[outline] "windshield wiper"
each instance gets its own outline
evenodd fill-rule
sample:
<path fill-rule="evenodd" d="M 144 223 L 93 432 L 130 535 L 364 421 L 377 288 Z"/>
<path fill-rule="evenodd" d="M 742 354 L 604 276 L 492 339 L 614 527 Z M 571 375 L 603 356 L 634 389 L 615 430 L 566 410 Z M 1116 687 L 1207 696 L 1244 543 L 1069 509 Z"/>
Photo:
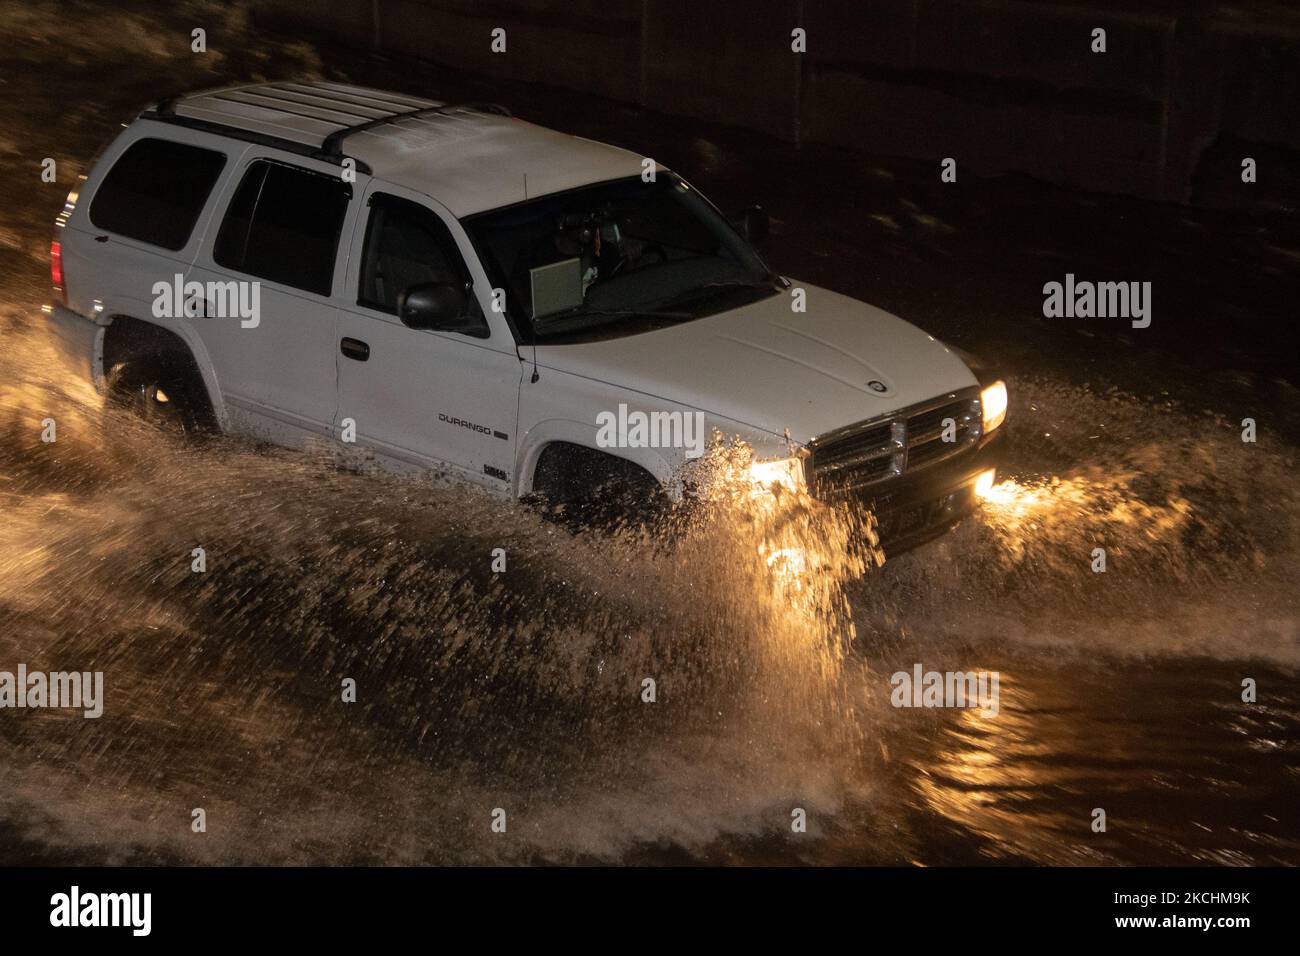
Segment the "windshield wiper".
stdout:
<path fill-rule="evenodd" d="M 669 300 L 669 304 L 676 303 L 690 298 L 698 294 L 719 290 L 752 289 L 756 290 L 777 291 L 776 285 L 780 280 L 773 272 L 760 280 L 724 280 L 705 283 L 688 289 Z"/>
<path fill-rule="evenodd" d="M 738 288 L 773 289 L 783 281 L 776 273 L 768 273 L 759 280 L 723 280 L 715 282 L 706 283 L 696 288 Z"/>
<path fill-rule="evenodd" d="M 668 311 L 645 309 L 586 309 L 580 307 L 533 319 L 539 332 L 548 331 L 548 327 L 566 324 L 566 320 L 578 320 L 588 317 L 613 318 L 649 318 L 679 321 L 695 317 L 691 313 L 682 311 Z"/>

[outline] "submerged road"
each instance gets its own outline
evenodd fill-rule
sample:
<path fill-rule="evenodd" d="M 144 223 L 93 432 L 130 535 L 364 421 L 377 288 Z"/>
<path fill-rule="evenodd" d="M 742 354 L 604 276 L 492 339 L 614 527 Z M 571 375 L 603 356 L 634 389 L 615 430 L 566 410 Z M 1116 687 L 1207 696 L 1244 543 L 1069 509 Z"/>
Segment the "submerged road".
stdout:
<path fill-rule="evenodd" d="M 1078 194 L 1015 178 L 939 183 L 937 165 L 780 144 L 755 135 L 334 50 L 318 38 L 250 38 L 236 16 L 211 8 L 212 54 L 189 54 L 189 20 L 79 6 L 80 24 L 12 5 L 1 35 L 0 336 L 0 669 L 103 671 L 104 713 L 0 708 L 0 863 L 455 863 L 542 862 L 1221 864 L 1300 864 L 1297 816 L 1300 517 L 1295 303 L 1300 300 L 1300 232 L 1286 222 Z M 778 271 L 864 299 L 1005 366 L 1011 382 L 1009 480 L 952 535 L 861 575 L 839 565 L 842 519 L 814 514 L 796 532 L 830 567 L 801 592 L 778 587 L 758 566 L 748 522 L 723 520 L 670 552 L 633 539 L 581 537 L 475 491 L 337 470 L 329 462 L 225 439 L 189 448 L 101 408 L 94 393 L 54 366 L 41 338 L 50 226 L 77 174 L 136 108 L 166 93 L 246 78 L 324 76 L 448 97 L 508 102 L 524 118 L 640 150 L 675 168 L 727 209 L 760 202 L 775 218 L 769 258 Z M 1042 317 L 1043 284 L 1067 276 L 1153 283 L 1153 324 Z M 895 707 L 893 674 L 996 671 L 997 710 Z M 1242 417 L 1258 420 L 1259 442 L 1240 441 Z M 58 162 L 58 183 L 40 182 L 42 158 Z M 510 554 L 506 574 L 489 568 L 494 547 Z M 59 421 L 57 442 L 40 441 L 45 417 Z M 1093 548 L 1107 548 L 1107 573 L 1092 572 Z M 191 571 L 192 548 L 205 548 L 207 571 Z M 657 701 L 642 701 L 644 678 L 656 679 Z M 356 681 L 357 703 L 340 699 L 347 678 Z"/>

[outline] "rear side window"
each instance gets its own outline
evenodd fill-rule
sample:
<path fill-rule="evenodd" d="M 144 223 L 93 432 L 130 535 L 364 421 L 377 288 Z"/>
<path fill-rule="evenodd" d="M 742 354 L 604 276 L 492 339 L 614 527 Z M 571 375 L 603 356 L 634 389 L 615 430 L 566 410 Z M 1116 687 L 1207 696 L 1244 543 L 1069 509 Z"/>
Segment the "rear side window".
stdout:
<path fill-rule="evenodd" d="M 174 251 L 185 246 L 208 197 L 226 162 L 224 153 L 166 140 L 147 138 L 133 143 L 117 160 L 97 190 L 89 211 L 90 222 L 99 229 Z"/>
<path fill-rule="evenodd" d="M 340 233 L 352 188 L 339 177 L 260 160 L 249 168 L 229 206 L 214 249 L 214 260 L 218 265 L 292 287 L 324 295 L 329 295 Z"/>

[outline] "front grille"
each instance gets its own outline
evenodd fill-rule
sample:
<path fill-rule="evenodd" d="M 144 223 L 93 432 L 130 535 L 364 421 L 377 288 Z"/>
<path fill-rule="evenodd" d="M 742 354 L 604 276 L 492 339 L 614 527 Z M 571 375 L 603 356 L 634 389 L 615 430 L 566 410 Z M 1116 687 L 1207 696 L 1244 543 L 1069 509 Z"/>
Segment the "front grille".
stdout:
<path fill-rule="evenodd" d="M 820 437 L 811 443 L 808 464 L 810 487 L 820 496 L 857 492 L 889 479 L 912 473 L 950 458 L 976 443 L 981 435 L 982 420 L 978 389 L 948 394 L 927 402 L 901 410 L 883 418 L 855 424 Z M 945 431 L 951 440 L 945 441 Z"/>

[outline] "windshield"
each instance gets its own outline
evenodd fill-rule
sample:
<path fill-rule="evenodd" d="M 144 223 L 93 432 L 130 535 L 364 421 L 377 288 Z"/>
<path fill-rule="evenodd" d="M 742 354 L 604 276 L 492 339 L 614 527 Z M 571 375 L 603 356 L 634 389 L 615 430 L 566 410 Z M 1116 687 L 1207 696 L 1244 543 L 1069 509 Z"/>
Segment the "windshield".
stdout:
<path fill-rule="evenodd" d="M 706 199 L 677 177 L 661 172 L 652 183 L 637 177 L 556 194 L 467 218 L 463 223 L 495 287 L 506 290 L 506 309 L 526 341 L 542 344 L 582 341 L 627 335 L 720 312 L 774 294 L 779 282 L 749 245 Z"/>

